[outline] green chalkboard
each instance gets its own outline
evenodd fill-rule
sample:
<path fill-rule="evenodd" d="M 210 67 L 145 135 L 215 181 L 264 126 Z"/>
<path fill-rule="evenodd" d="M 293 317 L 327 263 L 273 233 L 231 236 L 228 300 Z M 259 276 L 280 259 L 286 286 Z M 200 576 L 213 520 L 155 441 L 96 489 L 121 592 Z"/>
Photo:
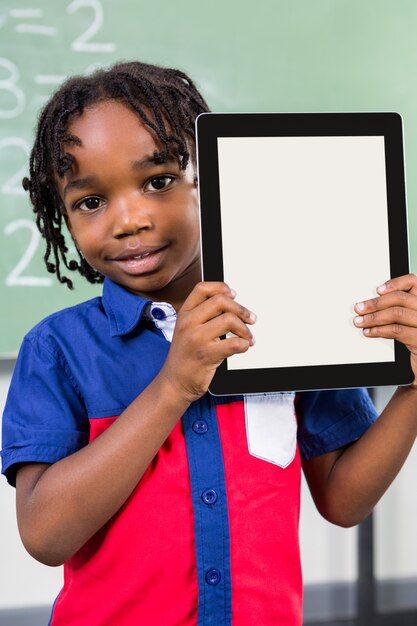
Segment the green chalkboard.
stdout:
<path fill-rule="evenodd" d="M 25 332 L 48 313 L 97 294 L 100 290 L 77 279 L 75 292 L 70 292 L 43 269 L 43 247 L 35 229 L 28 201 L 19 184 L 25 170 L 35 122 L 42 103 L 65 77 L 74 73 L 87 73 L 97 66 L 132 58 L 181 68 L 193 76 L 214 111 L 399 111 L 404 119 L 412 268 L 417 260 L 416 209 L 417 183 L 415 173 L 417 166 L 417 45 L 416 41 L 417 5 L 414 0 L 261 0 L 255 3 L 242 0 L 213 0 L 201 3 L 195 0 L 163 0 L 157 3 L 135 0 L 0 0 L 0 355 L 9 358 L 15 354 Z M 366 262 L 368 250 L 358 250 Z"/>

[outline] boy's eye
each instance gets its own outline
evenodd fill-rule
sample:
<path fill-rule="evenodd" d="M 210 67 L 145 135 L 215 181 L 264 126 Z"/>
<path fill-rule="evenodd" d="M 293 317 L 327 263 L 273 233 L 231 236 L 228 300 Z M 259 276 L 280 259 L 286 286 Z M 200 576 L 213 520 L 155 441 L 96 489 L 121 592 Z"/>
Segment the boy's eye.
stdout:
<path fill-rule="evenodd" d="M 173 182 L 174 178 L 173 176 L 161 175 L 162 176 L 157 176 L 150 179 L 146 185 L 146 189 L 150 191 L 159 191 L 164 189 L 170 185 Z"/>
<path fill-rule="evenodd" d="M 80 209 L 86 211 L 92 211 L 101 207 L 103 201 L 101 198 L 94 196 L 83 199 L 75 205 L 75 208 Z"/>

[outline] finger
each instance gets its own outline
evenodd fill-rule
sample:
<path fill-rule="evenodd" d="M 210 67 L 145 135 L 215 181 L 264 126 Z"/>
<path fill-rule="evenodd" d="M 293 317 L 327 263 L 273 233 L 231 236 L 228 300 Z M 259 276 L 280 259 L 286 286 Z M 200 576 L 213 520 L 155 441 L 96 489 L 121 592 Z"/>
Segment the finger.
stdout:
<path fill-rule="evenodd" d="M 213 340 L 229 333 L 248 341 L 250 345 L 254 345 L 255 341 L 252 333 L 243 321 L 232 313 L 228 312 L 214 318 L 205 324 L 204 327 L 205 336 L 207 340 Z"/>
<path fill-rule="evenodd" d="M 232 299 L 236 296 L 236 292 L 223 282 L 207 281 L 197 283 L 185 301 L 181 309 L 184 311 L 192 310 L 209 298 L 219 294 L 227 295 Z"/>
<path fill-rule="evenodd" d="M 248 351 L 250 347 L 249 341 L 239 337 L 231 337 L 215 343 L 211 348 L 212 352 L 211 353 L 213 361 L 219 364 L 226 358 L 233 356 L 235 354 L 244 353 Z"/>
<path fill-rule="evenodd" d="M 390 325 L 371 327 L 363 329 L 363 334 L 368 337 L 374 338 L 377 337 L 397 340 L 406 345 L 417 345 L 417 329 L 397 324 L 390 324 Z"/>
<path fill-rule="evenodd" d="M 193 321 L 197 324 L 203 324 L 216 317 L 228 312 L 238 317 L 246 323 L 253 324 L 256 320 L 256 315 L 247 308 L 235 301 L 227 294 L 222 293 L 212 296 L 194 308 L 193 313 Z"/>
<path fill-rule="evenodd" d="M 412 309 L 417 311 L 417 295 L 413 295 L 410 291 L 394 291 L 384 295 L 378 296 L 368 300 L 355 304 L 355 311 L 361 315 L 378 311 L 397 306 Z"/>
<path fill-rule="evenodd" d="M 412 294 L 417 295 L 417 278 L 416 274 L 411 273 L 405 275 L 388 280 L 377 288 L 377 292 L 382 295 L 394 291 L 410 291 Z"/>
<path fill-rule="evenodd" d="M 398 306 L 396 306 L 376 312 L 354 317 L 354 324 L 359 328 L 366 328 L 396 324 L 406 326 L 417 329 L 417 311 Z"/>

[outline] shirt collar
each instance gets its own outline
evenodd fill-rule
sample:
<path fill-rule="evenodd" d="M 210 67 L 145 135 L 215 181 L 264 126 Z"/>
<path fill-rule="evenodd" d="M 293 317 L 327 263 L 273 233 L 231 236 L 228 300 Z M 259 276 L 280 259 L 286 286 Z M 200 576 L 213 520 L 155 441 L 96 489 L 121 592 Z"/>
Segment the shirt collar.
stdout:
<path fill-rule="evenodd" d="M 110 333 L 112 337 L 125 335 L 132 331 L 137 325 L 141 319 L 144 308 L 149 301 L 141 296 L 133 294 L 120 285 L 106 277 L 104 281 L 102 302 L 110 324 Z"/>

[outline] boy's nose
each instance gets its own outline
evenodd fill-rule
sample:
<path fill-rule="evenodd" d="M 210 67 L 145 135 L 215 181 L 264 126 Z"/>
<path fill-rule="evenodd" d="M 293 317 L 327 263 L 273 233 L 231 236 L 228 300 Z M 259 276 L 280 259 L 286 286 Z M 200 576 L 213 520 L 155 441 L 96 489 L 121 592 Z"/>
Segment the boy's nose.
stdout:
<path fill-rule="evenodd" d="M 149 213 L 144 205 L 144 202 L 137 198 L 128 200 L 120 201 L 115 208 L 114 217 L 114 225 L 113 229 L 114 237 L 118 238 L 135 234 L 142 230 L 148 229 L 151 227 L 152 223 Z"/>

